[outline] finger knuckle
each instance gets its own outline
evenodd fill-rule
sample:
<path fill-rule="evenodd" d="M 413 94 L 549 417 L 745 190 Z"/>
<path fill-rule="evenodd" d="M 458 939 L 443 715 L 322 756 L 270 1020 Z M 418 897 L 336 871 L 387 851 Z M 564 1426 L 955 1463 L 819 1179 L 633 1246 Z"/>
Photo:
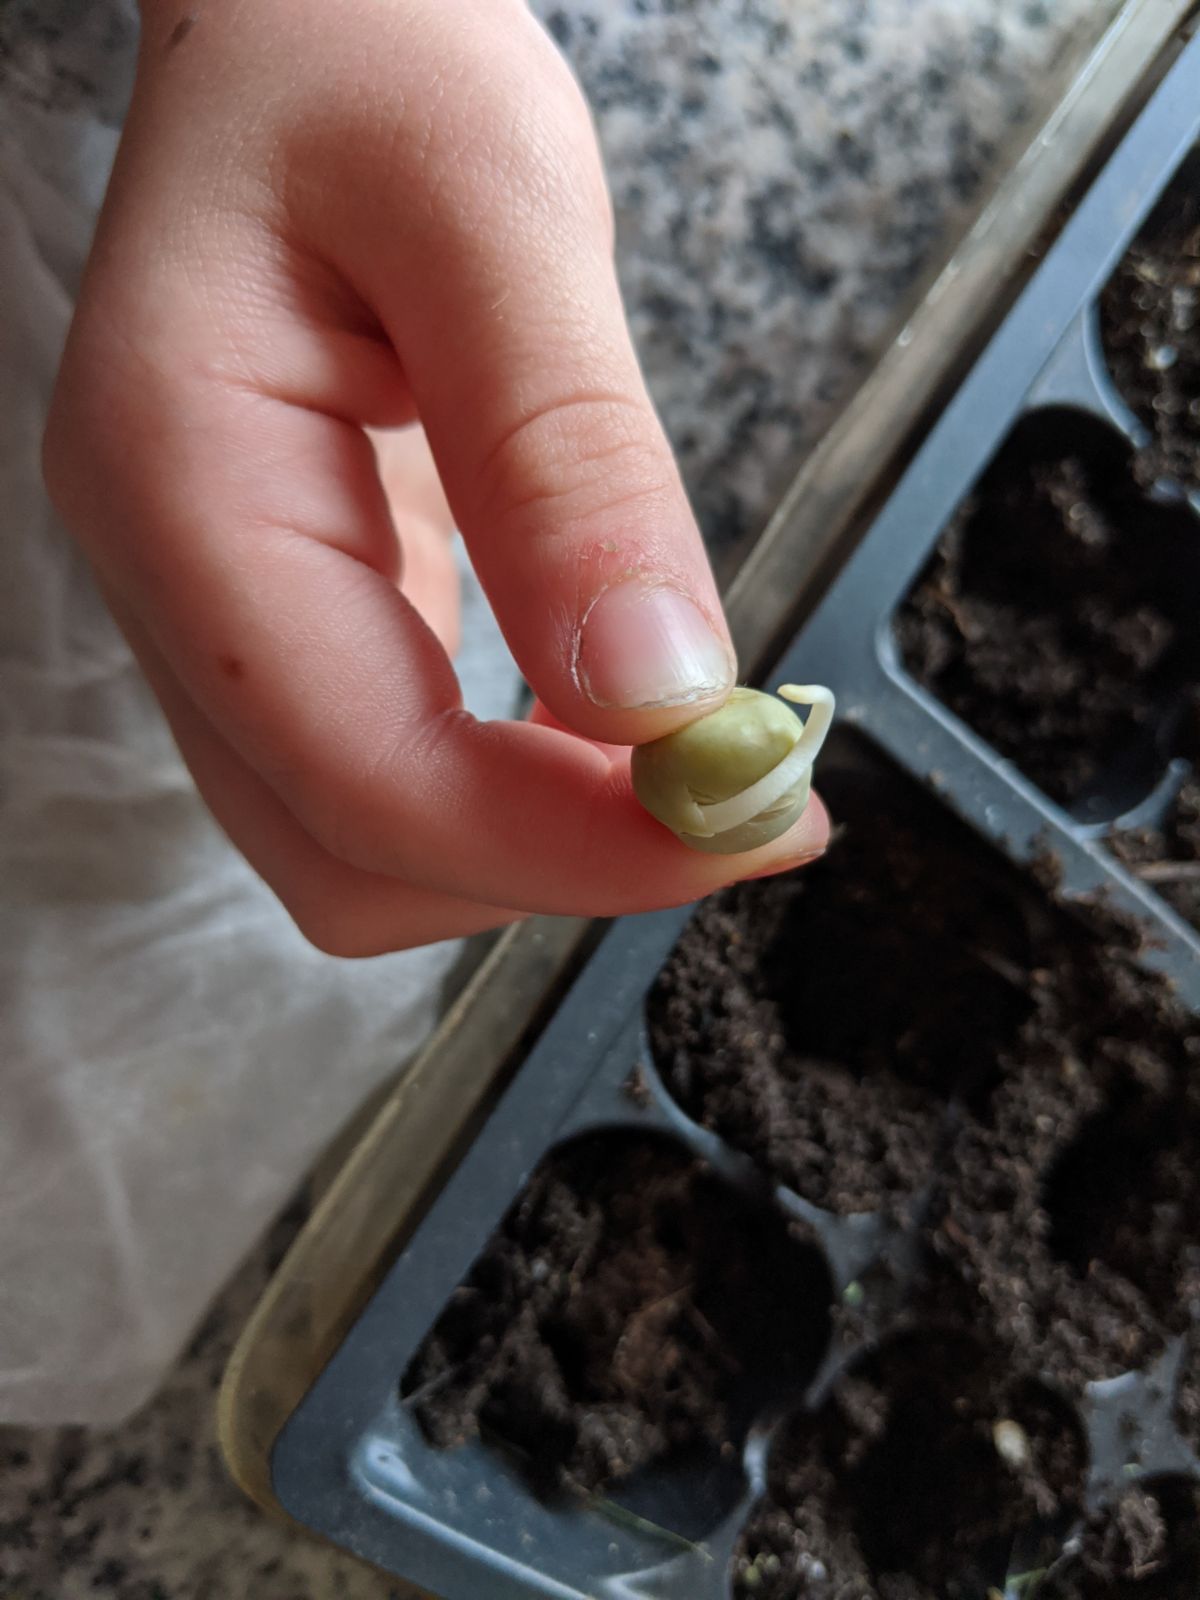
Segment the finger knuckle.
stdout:
<path fill-rule="evenodd" d="M 566 532 L 604 521 L 618 513 L 627 521 L 640 507 L 649 512 L 673 492 L 673 474 L 656 425 L 645 404 L 614 393 L 593 392 L 568 395 L 518 421 L 497 443 L 480 467 L 476 489 L 482 515 L 491 526 L 502 531 L 516 523 L 536 532 L 544 525 Z"/>

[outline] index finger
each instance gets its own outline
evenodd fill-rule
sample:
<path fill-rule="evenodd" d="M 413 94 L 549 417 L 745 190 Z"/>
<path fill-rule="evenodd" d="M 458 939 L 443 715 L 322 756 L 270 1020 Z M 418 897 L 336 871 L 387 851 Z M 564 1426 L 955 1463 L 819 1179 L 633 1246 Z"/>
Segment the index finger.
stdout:
<path fill-rule="evenodd" d="M 494 19 L 505 35 L 483 64 L 467 71 L 472 93 L 441 102 L 422 134 L 419 170 L 402 149 L 395 161 L 362 162 L 358 146 L 334 157 L 337 264 L 377 313 L 399 355 L 471 558 L 518 664 L 539 697 L 562 723 L 594 740 L 627 745 L 658 737 L 724 700 L 736 679 L 736 664 L 711 567 L 671 449 L 643 381 L 624 311 L 612 253 L 611 219 L 598 151 L 582 97 L 531 15 Z M 448 25 L 445 48 L 459 58 L 488 44 L 466 40 Z M 412 206 L 414 189 L 437 179 L 427 204 Z"/>
<path fill-rule="evenodd" d="M 368 440 L 352 426 L 304 408 L 203 380 L 198 387 L 172 381 L 167 397 L 141 392 L 157 421 L 154 473 L 139 478 L 107 472 L 71 496 L 85 541 L 107 580 L 133 609 L 197 706 L 325 849 L 351 865 L 493 905 L 518 910 L 606 916 L 692 900 L 731 879 L 821 848 L 827 825 L 814 805 L 788 837 L 735 861 L 691 853 L 641 810 L 630 789 L 627 768 L 590 743 L 553 728 L 517 722 L 481 724 L 463 710 L 454 671 L 439 643 L 389 577 L 366 559 L 391 537 Z"/>

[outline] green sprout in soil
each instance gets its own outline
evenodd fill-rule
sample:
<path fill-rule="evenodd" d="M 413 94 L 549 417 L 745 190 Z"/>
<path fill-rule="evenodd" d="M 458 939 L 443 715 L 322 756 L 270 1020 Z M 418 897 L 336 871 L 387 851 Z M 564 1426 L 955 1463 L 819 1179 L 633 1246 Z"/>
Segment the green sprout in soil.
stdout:
<path fill-rule="evenodd" d="M 820 686 L 783 685 L 777 697 L 747 688 L 735 688 L 723 706 L 673 733 L 633 749 L 631 772 L 634 790 L 643 807 L 693 849 L 715 853 L 742 853 L 778 838 L 800 818 L 809 798 L 812 766 L 833 721 L 834 699 L 829 690 Z M 782 700 L 812 707 L 804 722 Z"/>
<path fill-rule="evenodd" d="M 700 1555 L 711 1562 L 712 1555 L 703 1545 L 636 1513 L 604 1495 L 585 1488 L 571 1479 L 566 1479 L 563 1486 L 579 1495 L 580 1500 L 599 1515 L 616 1524 L 660 1540 L 682 1551 Z M 485 1426 L 479 1426 L 479 1436 L 484 1443 L 518 1461 L 527 1465 L 533 1461 L 532 1453 Z M 0 1600 L 9 1599 L 0 1593 Z"/>
<path fill-rule="evenodd" d="M 603 1496 L 587 1495 L 585 1499 L 589 1507 L 610 1521 L 644 1535 L 649 1535 L 690 1554 L 700 1555 L 710 1563 L 713 1559 L 711 1553 L 701 1544 L 656 1523 Z"/>
<path fill-rule="evenodd" d="M 1036 1596 L 1049 1570 L 1046 1566 L 1012 1576 L 1008 1579 L 1003 1600 L 1036 1600 Z"/>

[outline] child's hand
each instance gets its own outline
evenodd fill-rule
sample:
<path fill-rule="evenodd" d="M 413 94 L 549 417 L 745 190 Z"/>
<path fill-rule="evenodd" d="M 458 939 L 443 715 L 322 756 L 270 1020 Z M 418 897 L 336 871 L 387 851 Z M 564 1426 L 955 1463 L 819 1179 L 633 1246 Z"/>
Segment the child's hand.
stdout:
<path fill-rule="evenodd" d="M 639 376 L 613 273 L 610 207 L 585 103 L 555 50 L 517 0 L 146 0 L 139 80 L 52 409 L 45 459 L 53 497 L 93 560 L 212 811 L 316 944 L 340 954 L 364 954 L 445 938 L 532 911 L 609 914 L 686 901 L 738 873 L 760 872 L 819 850 L 827 832 L 819 804 L 777 843 L 739 859 L 694 855 L 646 815 L 631 795 L 623 746 L 661 734 L 724 698 L 736 673 L 717 596 L 672 458 Z M 465 713 L 443 644 L 398 588 L 402 550 L 364 427 L 390 428 L 420 416 L 452 508 L 518 662 L 550 714 L 538 724 L 480 724 Z"/>

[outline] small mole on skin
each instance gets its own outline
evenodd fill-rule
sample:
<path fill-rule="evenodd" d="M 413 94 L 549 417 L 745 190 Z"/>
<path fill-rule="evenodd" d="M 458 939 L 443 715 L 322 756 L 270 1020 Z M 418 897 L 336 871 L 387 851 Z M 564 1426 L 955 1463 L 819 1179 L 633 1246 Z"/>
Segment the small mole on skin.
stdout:
<path fill-rule="evenodd" d="M 189 13 L 182 17 L 171 32 L 166 44 L 165 53 L 169 53 L 185 40 L 198 20 L 197 14 Z"/>
<path fill-rule="evenodd" d="M 239 681 L 245 677 L 245 663 L 234 655 L 223 655 L 218 658 L 218 664 L 221 671 L 226 677 L 234 681 Z"/>

